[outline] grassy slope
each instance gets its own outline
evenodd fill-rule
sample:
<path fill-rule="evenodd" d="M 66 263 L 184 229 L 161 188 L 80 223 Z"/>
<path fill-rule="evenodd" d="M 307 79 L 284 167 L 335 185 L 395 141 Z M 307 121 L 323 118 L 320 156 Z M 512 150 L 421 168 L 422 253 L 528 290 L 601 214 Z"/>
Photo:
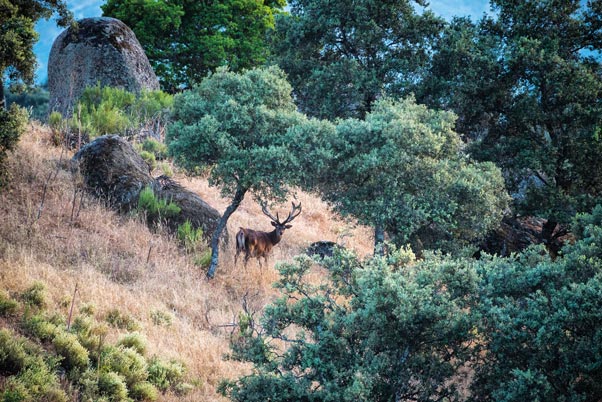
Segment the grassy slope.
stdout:
<path fill-rule="evenodd" d="M 138 320 L 149 343 L 148 356 L 156 354 L 166 359 L 175 358 L 187 364 L 189 380 L 199 385 L 185 398 L 168 395 L 160 399 L 168 401 L 213 401 L 219 399 L 214 388 L 221 378 L 239 376 L 248 368 L 238 363 L 223 360 L 223 355 L 228 352 L 229 324 L 234 322 L 246 297 L 252 310 L 258 311 L 277 295 L 271 285 L 278 277 L 272 265 L 278 260 L 289 260 L 311 242 L 319 240 L 337 240 L 363 255 L 371 251 L 370 231 L 365 228 L 355 228 L 335 218 L 317 197 L 303 193 L 297 194 L 304 211 L 274 250 L 269 266 L 261 270 L 254 261 L 246 268 L 233 266 L 233 240 L 221 254 L 221 263 L 214 280 L 208 282 L 202 270 L 166 235 L 153 234 L 134 217 L 119 216 L 92 199 L 85 198 L 78 217 L 72 220 L 73 195 L 76 184 L 68 168 L 71 154 L 51 145 L 48 129 L 33 124 L 7 162 L 13 175 L 11 184 L 0 193 L 0 288 L 13 292 L 20 292 L 37 280 L 46 284 L 49 297 L 49 310 L 68 315 L 68 302 L 77 283 L 80 290 L 75 305 L 93 304 L 100 319 L 109 311 L 116 308 Z M 231 219 L 229 229 L 231 238 L 239 226 L 268 230 L 271 226 L 256 204 L 247 198 Z M 221 198 L 217 189 L 209 187 L 206 180 L 188 178 L 176 173 L 176 179 L 222 212 L 228 201 Z M 171 313 L 174 318 L 171 326 L 154 325 L 150 313 L 155 311 Z M 37 218 L 46 182 L 48 186 L 41 215 Z M 114 341 L 123 331 L 111 329 L 109 340 Z M 289 204 L 276 209 L 282 216 L 288 212 Z"/>

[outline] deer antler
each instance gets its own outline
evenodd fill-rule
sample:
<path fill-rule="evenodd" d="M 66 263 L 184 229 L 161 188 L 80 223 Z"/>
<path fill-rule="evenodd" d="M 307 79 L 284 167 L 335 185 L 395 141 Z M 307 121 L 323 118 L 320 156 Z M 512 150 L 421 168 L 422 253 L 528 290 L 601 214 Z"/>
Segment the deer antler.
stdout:
<path fill-rule="evenodd" d="M 260 202 L 262 208 L 262 212 L 267 216 L 273 221 L 280 224 L 278 216 L 278 213 L 276 219 L 267 209 L 267 204 L 263 201 Z"/>
<path fill-rule="evenodd" d="M 275 217 L 268 211 L 266 202 L 261 201 L 260 203 L 262 208 L 262 212 L 267 216 L 273 221 L 280 225 L 284 225 L 290 222 L 296 218 L 302 211 L 301 204 L 296 205 L 292 201 L 292 209 L 288 216 L 284 222 L 280 222 L 278 212 Z"/>
<path fill-rule="evenodd" d="M 292 209 L 285 221 L 280 224 L 284 225 L 290 222 L 296 218 L 302 211 L 301 203 L 299 201 L 299 205 L 295 205 L 293 201 L 292 204 Z"/>

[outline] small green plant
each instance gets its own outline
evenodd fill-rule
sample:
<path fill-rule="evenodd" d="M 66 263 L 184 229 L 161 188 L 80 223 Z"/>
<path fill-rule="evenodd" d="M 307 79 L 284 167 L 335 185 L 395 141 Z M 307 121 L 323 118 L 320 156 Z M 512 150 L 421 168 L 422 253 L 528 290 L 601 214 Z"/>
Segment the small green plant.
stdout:
<path fill-rule="evenodd" d="M 141 334 L 137 332 L 133 332 L 135 333 L 130 333 L 125 335 L 118 341 L 117 345 L 132 349 L 138 353 L 143 356 L 146 352 L 147 342 L 146 338 Z"/>
<path fill-rule="evenodd" d="M 39 308 L 44 308 L 46 305 L 46 296 L 45 285 L 40 282 L 35 282 L 32 286 L 27 289 L 22 293 L 21 298 L 28 306 Z"/>
<path fill-rule="evenodd" d="M 156 168 L 157 164 L 155 155 L 152 153 L 147 151 L 143 151 L 139 153 L 142 158 L 150 167 L 153 171 Z"/>
<path fill-rule="evenodd" d="M 202 241 L 203 232 L 202 228 L 193 228 L 191 222 L 187 219 L 183 224 L 179 225 L 177 229 L 177 237 L 180 242 L 185 248 L 188 252 L 192 252 L 199 246 Z"/>
<path fill-rule="evenodd" d="M 48 321 L 44 316 L 40 315 L 35 315 L 23 321 L 23 327 L 27 333 L 42 341 L 51 341 L 54 337 L 57 331 L 57 325 Z"/>
<path fill-rule="evenodd" d="M 164 144 L 154 139 L 146 138 L 142 144 L 142 150 L 150 153 L 154 155 L 157 160 L 164 160 L 167 156 L 167 146 Z"/>
<path fill-rule="evenodd" d="M 123 377 L 117 373 L 113 372 L 101 372 L 98 379 L 97 387 L 99 395 L 106 397 L 106 400 L 113 402 L 125 402 L 129 400 L 127 386 Z"/>
<path fill-rule="evenodd" d="M 209 249 L 207 250 L 201 254 L 195 257 L 194 262 L 195 265 L 203 268 L 207 268 L 211 262 L 211 250 Z"/>
<path fill-rule="evenodd" d="M 14 300 L 4 291 L 0 291 L 0 317 L 7 317 L 16 314 L 18 306 L 18 302 Z"/>
<path fill-rule="evenodd" d="M 125 329 L 129 331 L 135 331 L 140 329 L 140 325 L 135 319 L 128 315 L 121 313 L 118 309 L 113 309 L 108 312 L 105 319 L 107 323 L 116 328 Z"/>
<path fill-rule="evenodd" d="M 124 379 L 128 387 L 140 382 L 146 381 L 149 375 L 147 362 L 142 355 L 132 348 L 121 346 L 108 346 L 103 351 L 101 361 L 102 363 L 101 370 L 114 372 L 120 374 Z"/>
<path fill-rule="evenodd" d="M 34 401 L 67 402 L 67 397 L 60 387 L 58 377 L 54 369 L 56 362 L 51 358 L 45 360 L 41 349 L 25 338 L 16 335 L 3 328 L 0 332 L 0 372 L 4 378 L 3 384 L 0 388 L 0 401 Z"/>
<path fill-rule="evenodd" d="M 70 128 L 76 132 L 81 129 L 85 135 L 91 138 L 106 134 L 125 134 L 134 129 L 144 126 L 148 121 L 164 114 L 173 105 L 173 97 L 160 91 L 148 91 L 138 95 L 119 88 L 103 87 L 99 84 L 86 88 L 80 98 L 75 110 L 78 111 L 67 121 Z"/>
<path fill-rule="evenodd" d="M 174 173 L 172 166 L 169 163 L 163 162 L 159 164 L 159 168 L 164 176 L 171 177 L 173 177 Z"/>
<path fill-rule="evenodd" d="M 170 313 L 164 312 L 159 310 L 155 310 L 150 313 L 150 315 L 152 320 L 155 325 L 160 326 L 166 326 L 168 327 L 172 325 L 173 317 Z"/>
<path fill-rule="evenodd" d="M 52 343 L 56 351 L 64 360 L 60 363 L 67 369 L 77 368 L 80 369 L 85 369 L 89 363 L 89 355 L 88 350 L 81 345 L 76 335 L 63 331 L 57 331 L 53 340 Z"/>
<path fill-rule="evenodd" d="M 139 382 L 135 384 L 131 387 L 130 394 L 135 400 L 146 401 L 156 401 L 158 398 L 158 392 L 155 386 L 148 382 L 144 381 L 145 382 Z"/>
<path fill-rule="evenodd" d="M 164 392 L 171 388 L 175 388 L 177 385 L 182 383 L 185 372 L 185 367 L 180 362 L 174 361 L 166 362 L 162 361 L 156 357 L 154 357 L 149 361 L 148 372 L 148 381 L 156 386 L 160 390 Z"/>
<path fill-rule="evenodd" d="M 4 161 L 8 152 L 12 151 L 16 146 L 21 136 L 25 131 L 28 120 L 28 114 L 26 110 L 13 103 L 8 110 L 0 109 L 0 186 L 1 188 L 5 180 L 3 176 L 7 175 L 4 169 Z"/>
<path fill-rule="evenodd" d="M 140 192 L 138 202 L 138 207 L 137 209 L 139 213 L 145 213 L 148 221 L 151 222 L 155 222 L 159 221 L 163 218 L 171 218 L 176 216 L 181 212 L 181 208 L 176 205 L 178 204 L 161 199 L 157 199 L 151 187 L 147 186 Z"/>

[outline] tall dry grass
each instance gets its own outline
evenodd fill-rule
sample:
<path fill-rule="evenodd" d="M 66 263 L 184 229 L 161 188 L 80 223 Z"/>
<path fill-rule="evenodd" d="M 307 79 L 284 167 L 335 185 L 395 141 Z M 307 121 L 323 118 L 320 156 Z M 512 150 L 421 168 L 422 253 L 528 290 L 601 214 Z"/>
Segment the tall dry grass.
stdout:
<path fill-rule="evenodd" d="M 228 351 L 229 336 L 245 299 L 251 310 L 259 311 L 278 295 L 271 285 L 278 279 L 274 263 L 290 260 L 312 242 L 320 240 L 336 241 L 356 250 L 361 255 L 368 254 L 372 247 L 370 231 L 335 218 L 324 202 L 314 195 L 299 192 L 296 197 L 303 204 L 303 212 L 293 223 L 293 228 L 285 233 L 282 241 L 274 250 L 267 267 L 260 268 L 254 260 L 245 268 L 233 265 L 234 245 L 233 240 L 220 254 L 221 262 L 214 279 L 208 282 L 204 270 L 194 265 L 193 257 L 185 253 L 169 235 L 151 232 L 136 216 L 121 216 L 103 206 L 102 202 L 86 197 L 73 196 L 80 185 L 70 172 L 69 163 L 72 153 L 52 145 L 50 130 L 33 124 L 8 160 L 8 168 L 12 176 L 9 186 L 0 192 L 0 288 L 13 292 L 22 291 L 38 280 L 47 286 L 50 311 L 68 315 L 68 305 L 77 283 L 76 307 L 88 304 L 95 306 L 96 317 L 100 319 L 110 311 L 116 309 L 138 321 L 149 343 L 148 354 L 181 360 L 188 368 L 188 380 L 196 385 L 194 390 L 184 398 L 171 395 L 161 396 L 163 401 L 213 401 L 222 399 L 214 390 L 220 379 L 239 376 L 249 370 L 245 365 L 222 359 Z M 246 198 L 229 223 L 229 232 L 232 237 L 239 226 L 271 231 L 269 219 L 262 215 L 260 207 Z M 220 197 L 218 190 L 209 186 L 206 180 L 176 174 L 175 179 L 194 191 L 221 212 L 226 208 L 228 201 Z M 156 325 L 151 315 L 157 312 L 172 314 L 172 325 Z M 108 340 L 116 340 L 122 331 L 111 328 Z M 273 212 L 288 213 L 289 204 L 275 207 Z"/>

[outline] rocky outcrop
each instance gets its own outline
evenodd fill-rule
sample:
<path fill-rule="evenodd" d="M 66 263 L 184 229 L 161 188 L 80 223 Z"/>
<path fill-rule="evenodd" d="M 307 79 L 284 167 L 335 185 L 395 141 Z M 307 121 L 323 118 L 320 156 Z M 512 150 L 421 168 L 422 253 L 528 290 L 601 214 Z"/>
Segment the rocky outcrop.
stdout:
<path fill-rule="evenodd" d="M 70 28 L 62 32 L 55 41 L 50 52 L 48 67 L 48 83 L 50 95 L 49 111 L 58 111 L 65 116 L 71 116 L 74 106 L 86 87 L 97 85 L 117 87 L 133 92 L 139 92 L 144 89 L 155 90 L 159 89 L 158 79 L 153 71 L 143 50 L 132 30 L 119 20 L 106 17 L 81 19 L 78 23 L 77 29 Z"/>
<path fill-rule="evenodd" d="M 122 212 L 129 212 L 137 207 L 140 192 L 147 186 L 152 188 L 156 198 L 161 199 L 175 203 L 181 209 L 177 215 L 164 219 L 161 223 L 166 225 L 170 230 L 176 230 L 178 226 L 188 220 L 195 228 L 202 227 L 206 236 L 210 236 L 214 231 L 220 216 L 219 212 L 204 201 L 196 194 L 186 189 L 173 180 L 165 176 L 155 178 L 151 176 L 148 164 L 142 159 L 129 142 L 116 135 L 108 135 L 97 138 L 80 149 L 72 159 L 74 168 L 82 175 L 85 187 L 90 193 L 99 198 L 106 201 L 109 206 Z"/>

